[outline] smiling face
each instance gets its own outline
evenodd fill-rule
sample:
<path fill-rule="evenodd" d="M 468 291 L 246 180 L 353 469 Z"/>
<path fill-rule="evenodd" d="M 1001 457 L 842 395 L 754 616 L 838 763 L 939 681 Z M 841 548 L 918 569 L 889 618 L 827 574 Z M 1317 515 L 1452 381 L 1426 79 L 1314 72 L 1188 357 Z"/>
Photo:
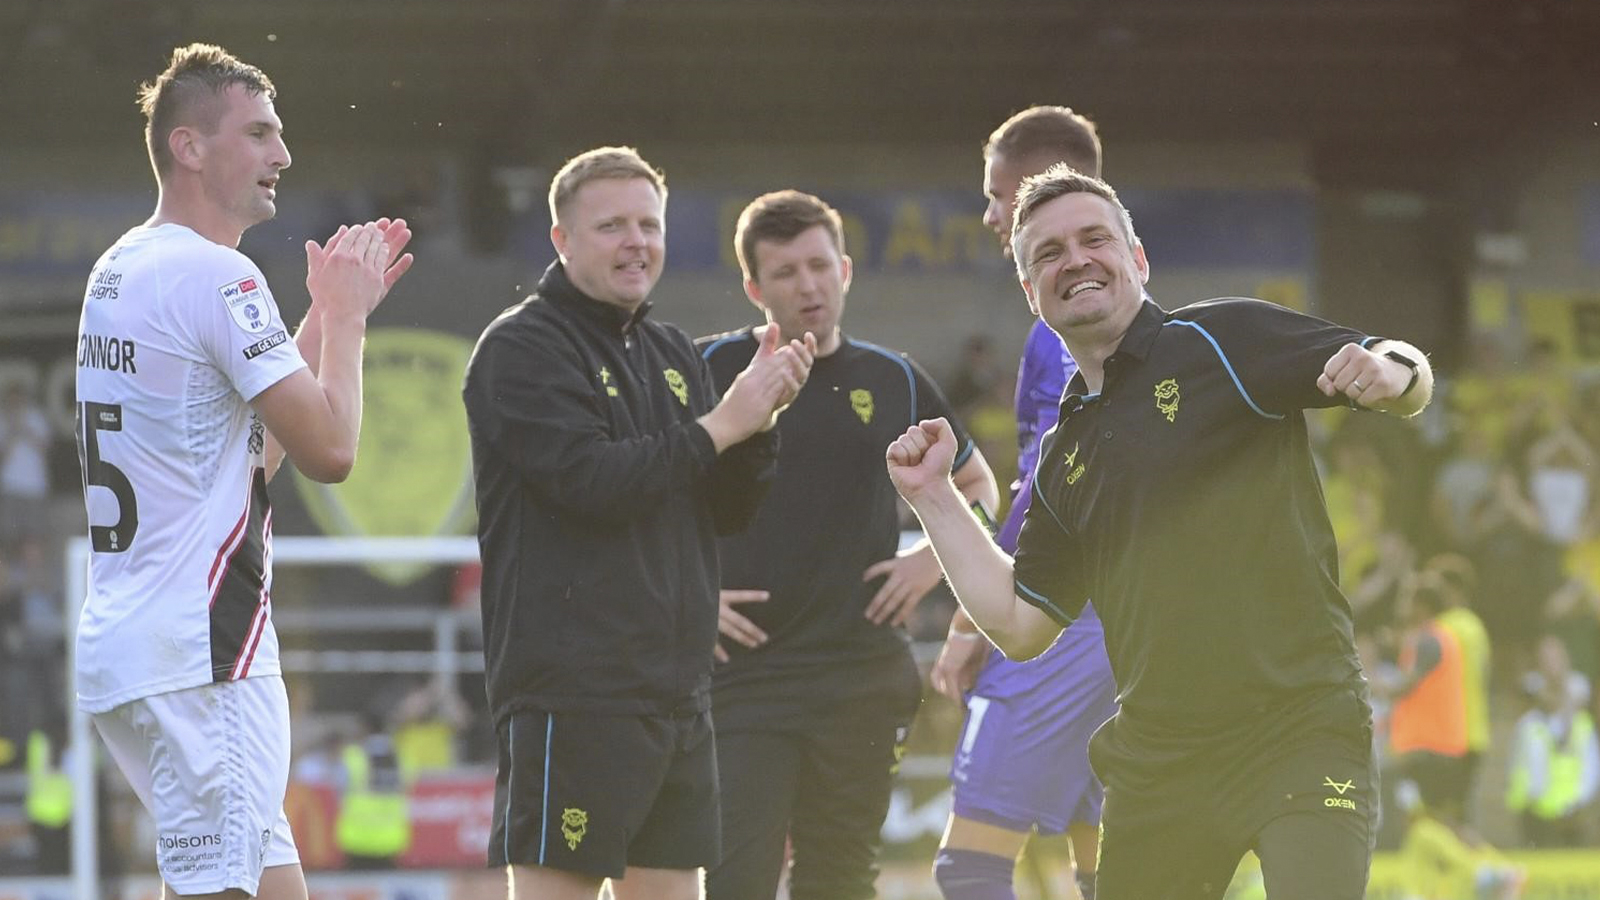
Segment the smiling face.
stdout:
<path fill-rule="evenodd" d="M 214 102 L 220 104 L 222 111 L 214 131 L 208 132 L 201 126 L 186 126 L 193 138 L 198 156 L 199 176 L 205 201 L 241 231 L 275 216 L 275 190 L 280 172 L 292 163 L 282 136 L 282 123 L 276 114 L 270 97 L 264 92 L 252 92 L 242 83 L 228 85 Z"/>
<path fill-rule="evenodd" d="M 851 275 L 851 260 L 841 253 L 826 225 L 815 225 L 787 241 L 760 239 L 754 244 L 753 277 L 746 280 L 745 289 L 752 302 L 765 311 L 770 322 L 777 325 L 783 340 L 800 339 L 808 330 L 817 337 L 819 355 L 826 355 L 837 349 L 839 342 L 839 325 Z"/>
<path fill-rule="evenodd" d="M 1111 202 L 1092 193 L 1076 192 L 1060 195 L 1034 208 L 1015 240 L 1022 283 L 1033 311 L 1059 334 L 1102 326 L 1125 328 L 1139 309 L 1149 272 L 1143 248 L 1125 229 L 1121 214 Z"/>
<path fill-rule="evenodd" d="M 644 302 L 663 270 L 665 253 L 663 200 L 652 183 L 643 177 L 600 177 L 584 182 L 559 212 L 551 231 L 551 238 L 573 284 L 591 298 L 632 310 Z"/>

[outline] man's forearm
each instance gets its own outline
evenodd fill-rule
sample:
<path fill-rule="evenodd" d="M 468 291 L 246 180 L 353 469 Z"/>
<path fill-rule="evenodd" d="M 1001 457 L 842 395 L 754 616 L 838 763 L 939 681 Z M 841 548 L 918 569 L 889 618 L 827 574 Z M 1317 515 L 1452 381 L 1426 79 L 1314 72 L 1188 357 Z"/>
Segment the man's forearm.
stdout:
<path fill-rule="evenodd" d="M 320 308 L 313 305 L 295 332 L 294 339 L 297 348 L 313 376 L 319 374 L 322 348 L 322 320 Z M 265 466 L 266 476 L 269 481 L 274 477 L 285 457 L 284 447 L 268 431 L 265 444 Z"/>
<path fill-rule="evenodd" d="M 337 446 L 348 450 L 352 458 L 358 443 L 362 416 L 362 356 L 365 337 L 365 319 L 348 316 L 330 321 L 324 316 L 321 323 L 322 338 L 319 364 L 314 371 L 323 389 L 333 416 Z"/>
<path fill-rule="evenodd" d="M 1014 658 L 1030 658 L 1047 647 L 1054 634 L 1040 634 L 1044 617 L 1015 596 L 1012 560 L 994 544 L 987 531 L 969 509 L 966 498 L 950 482 L 917 499 L 912 506 L 922 524 L 955 595 L 969 618 L 1001 649 Z"/>
<path fill-rule="evenodd" d="M 971 455 L 965 463 L 952 474 L 952 481 L 956 489 L 968 503 L 979 502 L 991 515 L 998 507 L 999 489 L 992 471 L 981 451 L 974 448 Z"/>

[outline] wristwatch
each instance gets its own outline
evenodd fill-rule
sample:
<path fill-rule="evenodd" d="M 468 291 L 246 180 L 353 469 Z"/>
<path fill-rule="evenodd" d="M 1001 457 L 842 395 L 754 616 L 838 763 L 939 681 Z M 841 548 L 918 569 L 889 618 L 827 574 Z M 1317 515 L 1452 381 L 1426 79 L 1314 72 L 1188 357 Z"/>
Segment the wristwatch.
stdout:
<path fill-rule="evenodd" d="M 1396 399 L 1403 397 L 1413 389 L 1419 380 L 1419 366 L 1418 362 L 1397 351 L 1391 350 L 1382 354 L 1387 358 L 1406 366 L 1411 372 L 1410 379 L 1406 387 Z"/>

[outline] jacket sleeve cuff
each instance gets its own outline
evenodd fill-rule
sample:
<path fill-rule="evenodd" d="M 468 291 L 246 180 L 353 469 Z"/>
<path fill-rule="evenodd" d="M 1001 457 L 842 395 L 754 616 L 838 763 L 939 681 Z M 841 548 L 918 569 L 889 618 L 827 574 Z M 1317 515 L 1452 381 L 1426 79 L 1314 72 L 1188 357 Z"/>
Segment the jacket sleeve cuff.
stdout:
<path fill-rule="evenodd" d="M 704 427 L 698 422 L 693 422 L 688 425 L 687 430 L 690 446 L 696 460 L 705 468 L 709 468 L 715 463 L 717 456 L 715 445 L 711 437 Z"/>

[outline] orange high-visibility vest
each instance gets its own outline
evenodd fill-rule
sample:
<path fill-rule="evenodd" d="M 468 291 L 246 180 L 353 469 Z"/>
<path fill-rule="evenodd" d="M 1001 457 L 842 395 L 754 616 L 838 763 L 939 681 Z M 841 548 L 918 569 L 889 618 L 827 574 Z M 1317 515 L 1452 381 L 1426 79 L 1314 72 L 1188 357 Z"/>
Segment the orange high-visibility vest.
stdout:
<path fill-rule="evenodd" d="M 1452 632 L 1431 620 L 1423 629 L 1439 643 L 1440 661 L 1407 695 L 1395 701 L 1390 715 L 1390 745 L 1395 755 L 1416 751 L 1426 751 L 1448 756 L 1464 756 L 1468 749 L 1462 651 Z M 1415 664 L 1415 641 L 1407 641 L 1401 652 L 1399 661 L 1402 671 L 1410 671 Z"/>

